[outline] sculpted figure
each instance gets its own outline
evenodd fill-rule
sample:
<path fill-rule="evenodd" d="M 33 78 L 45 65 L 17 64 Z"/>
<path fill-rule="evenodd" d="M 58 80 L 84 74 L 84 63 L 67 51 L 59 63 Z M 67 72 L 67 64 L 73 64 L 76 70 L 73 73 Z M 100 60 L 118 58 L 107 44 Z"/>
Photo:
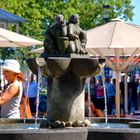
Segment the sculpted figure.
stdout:
<path fill-rule="evenodd" d="M 48 29 L 45 33 L 44 49 L 46 53 L 47 52 L 49 54 L 62 54 L 64 53 L 66 48 L 67 48 L 69 41 L 68 42 L 67 32 L 67 28 L 64 18 L 64 16 L 60 14 L 58 14 L 55 18 L 55 24 Z"/>
<path fill-rule="evenodd" d="M 86 49 L 85 51 L 86 41 L 87 43 L 86 33 L 80 28 L 79 23 L 79 15 L 77 14 L 73 14 L 69 19 L 68 25 L 68 29 L 69 45 L 67 51 L 70 53 L 83 54 L 87 54 Z"/>

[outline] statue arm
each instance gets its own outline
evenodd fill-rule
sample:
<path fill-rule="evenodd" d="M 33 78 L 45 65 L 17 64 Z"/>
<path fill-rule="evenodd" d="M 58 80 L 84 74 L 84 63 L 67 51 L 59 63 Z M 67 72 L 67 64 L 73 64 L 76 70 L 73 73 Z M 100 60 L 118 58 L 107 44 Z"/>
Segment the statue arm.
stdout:
<path fill-rule="evenodd" d="M 68 35 L 71 40 L 74 40 L 79 38 L 78 35 L 77 36 L 74 32 L 74 25 L 70 24 L 68 26 Z"/>

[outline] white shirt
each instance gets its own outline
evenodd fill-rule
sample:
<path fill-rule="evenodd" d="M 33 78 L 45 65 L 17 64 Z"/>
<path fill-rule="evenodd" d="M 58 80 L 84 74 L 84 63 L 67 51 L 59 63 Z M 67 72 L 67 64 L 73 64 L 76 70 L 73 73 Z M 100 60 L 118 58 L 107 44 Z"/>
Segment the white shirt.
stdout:
<path fill-rule="evenodd" d="M 12 84 L 16 84 L 19 88 L 19 94 L 16 96 L 15 96 L 10 100 L 1 106 L 1 118 L 20 118 L 20 110 L 19 110 L 22 94 L 23 91 L 22 82 L 16 80 L 16 81 L 8 86 L 6 90 L 8 90 Z"/>

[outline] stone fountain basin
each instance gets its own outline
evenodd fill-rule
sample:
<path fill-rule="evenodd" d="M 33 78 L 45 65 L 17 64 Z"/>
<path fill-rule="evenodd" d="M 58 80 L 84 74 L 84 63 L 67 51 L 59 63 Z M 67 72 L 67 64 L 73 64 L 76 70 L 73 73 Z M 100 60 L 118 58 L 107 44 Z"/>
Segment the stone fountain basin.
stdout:
<path fill-rule="evenodd" d="M 51 58 L 46 59 L 46 63 L 48 71 L 50 71 L 47 73 L 51 73 L 51 75 L 59 77 L 69 70 L 75 73 L 75 74 L 80 76 L 81 77 L 87 77 L 92 75 L 96 68 L 96 70 L 98 74 L 100 70 L 99 65 L 99 59 L 95 58 L 88 58 L 90 57 L 84 58 L 75 58 L 59 57 L 51 57 L 53 58 L 49 57 Z"/>
<path fill-rule="evenodd" d="M 99 63 L 103 63 L 100 61 L 106 61 L 103 59 L 94 58 L 87 56 L 89 57 L 77 57 L 79 58 L 71 57 L 49 57 L 44 60 L 44 58 L 31 58 L 26 60 L 27 64 L 31 71 L 35 74 L 37 74 L 39 63 L 43 64 L 44 62 L 44 65 L 42 65 L 43 71 L 43 75 L 49 76 L 49 75 L 53 76 L 57 78 L 61 76 L 66 72 L 70 70 L 71 71 L 75 73 L 77 75 L 81 77 L 88 77 L 94 74 L 95 74 L 95 69 L 97 74 L 98 74 L 100 70 L 99 65 Z"/>
<path fill-rule="evenodd" d="M 0 119 L 0 130 L 1 130 L 5 129 L 3 130 L 12 129 L 10 130 L 18 129 L 31 129 L 32 128 L 33 129 L 41 127 L 40 126 L 40 121 L 42 120 L 38 119 L 36 123 L 35 119 L 25 119 L 27 120 L 21 119 Z"/>
<path fill-rule="evenodd" d="M 139 140 L 140 136 L 140 129 L 130 128 L 122 128 L 124 129 L 118 128 L 101 128 L 99 129 L 91 127 L 80 127 L 74 128 L 54 129 L 41 129 L 43 128 L 37 129 L 20 129 L 16 127 L 12 128 L 7 127 L 10 125 L 17 126 L 24 123 L 24 120 L 22 119 L 0 119 L 0 126 L 3 125 L 8 126 L 4 128 L 4 129 L 0 127 L 0 139 L 5 140 L 31 140 L 29 139 L 36 140 L 119 140 Z M 113 118 L 109 118 L 109 122 L 116 123 L 125 123 L 137 121 L 140 121 L 140 120 L 128 119 L 124 118 L 120 119 Z M 91 118 L 91 121 L 92 123 L 97 122 L 95 123 L 104 122 L 104 118 Z M 26 122 L 28 124 L 34 124 L 35 120 L 33 119 L 26 119 L 25 123 Z M 45 120 L 41 119 L 38 119 L 38 123 L 40 123 L 40 122 Z"/>

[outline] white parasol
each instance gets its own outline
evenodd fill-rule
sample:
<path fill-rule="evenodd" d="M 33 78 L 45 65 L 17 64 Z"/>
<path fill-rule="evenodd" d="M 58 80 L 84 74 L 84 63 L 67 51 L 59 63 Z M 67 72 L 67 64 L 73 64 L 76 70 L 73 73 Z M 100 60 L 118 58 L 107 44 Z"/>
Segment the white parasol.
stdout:
<path fill-rule="evenodd" d="M 109 67 L 116 71 L 116 104 L 117 116 L 120 117 L 120 88 L 119 84 L 120 78 L 120 72 L 125 69 L 126 69 L 130 62 L 137 57 L 139 57 L 140 53 L 140 27 L 137 25 L 126 23 L 122 21 L 118 20 L 114 20 L 114 21 L 108 23 L 89 30 L 87 32 L 87 50 L 94 55 L 99 56 L 106 59 L 106 62 Z M 120 63 L 120 57 L 122 57 L 123 56 L 128 56 L 130 57 L 126 57 L 126 61 L 124 63 Z M 115 57 L 116 61 L 114 64 L 110 59 L 110 55 L 111 56 Z"/>

